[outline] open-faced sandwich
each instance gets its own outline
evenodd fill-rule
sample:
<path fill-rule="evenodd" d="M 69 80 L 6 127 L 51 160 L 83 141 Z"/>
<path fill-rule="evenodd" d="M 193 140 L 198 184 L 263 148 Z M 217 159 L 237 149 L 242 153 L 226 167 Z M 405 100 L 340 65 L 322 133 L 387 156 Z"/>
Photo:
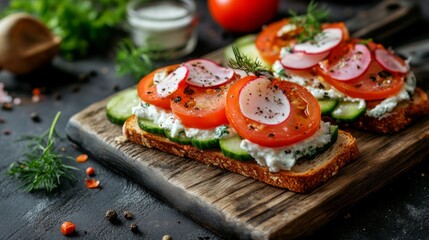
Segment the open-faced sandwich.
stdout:
<path fill-rule="evenodd" d="M 144 77 L 138 84 L 138 94 L 141 100 L 133 109 L 133 115 L 123 124 L 123 132 L 127 139 L 138 144 L 180 156 L 195 159 L 209 165 L 220 167 L 239 174 L 250 177 L 277 187 L 286 188 L 296 192 L 308 192 L 334 175 L 349 161 L 356 159 L 358 152 L 355 138 L 328 122 L 322 121 L 319 104 L 308 90 L 297 84 L 261 75 L 239 74 L 231 68 L 225 68 L 207 59 L 195 59 L 179 65 L 174 65 L 161 68 Z M 116 112 L 108 107 L 108 115 L 114 120 Z"/>
<path fill-rule="evenodd" d="M 415 120 L 429 113 L 429 107 L 428 98 L 425 92 L 416 87 L 416 80 L 406 61 L 381 45 L 369 40 L 354 39 L 350 37 L 347 29 L 343 23 L 320 23 L 326 14 L 311 3 L 305 16 L 295 16 L 268 25 L 254 38 L 248 37 L 237 42 L 237 46 L 244 54 L 262 59 L 265 65 L 271 67 L 275 76 L 281 79 L 294 82 L 308 89 L 319 102 L 324 119 L 329 119 L 345 125 L 351 125 L 357 128 L 379 133 L 394 133 L 404 128 Z"/>

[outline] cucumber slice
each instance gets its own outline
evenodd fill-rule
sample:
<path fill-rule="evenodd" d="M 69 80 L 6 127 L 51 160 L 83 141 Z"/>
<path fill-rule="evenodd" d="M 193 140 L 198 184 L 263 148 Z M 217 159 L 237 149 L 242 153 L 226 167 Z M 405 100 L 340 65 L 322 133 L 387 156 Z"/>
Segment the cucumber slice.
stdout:
<path fill-rule="evenodd" d="M 338 100 L 334 99 L 319 99 L 317 100 L 320 106 L 321 111 L 322 115 L 327 115 L 331 113 L 334 110 L 338 103 Z"/>
<path fill-rule="evenodd" d="M 335 108 L 331 113 L 331 116 L 337 120 L 346 121 L 353 121 L 360 117 L 366 110 L 366 106 L 360 107 L 360 103 L 358 102 L 345 102 L 341 101 Z"/>
<path fill-rule="evenodd" d="M 171 131 L 166 129 L 164 129 L 165 136 L 172 141 L 177 143 L 186 145 L 191 144 L 191 138 L 188 138 L 185 133 L 184 131 L 180 132 L 178 136 L 174 136 L 174 138 L 171 134 Z"/>
<path fill-rule="evenodd" d="M 233 43 L 226 48 L 225 47 L 224 54 L 224 58 L 227 60 L 231 59 L 235 59 L 235 57 L 233 53 L 232 48 L 233 45 L 237 47 L 241 54 L 245 55 L 251 59 L 255 59 L 257 58 L 262 64 L 262 66 L 268 69 L 271 69 L 271 65 L 265 62 L 264 62 L 257 49 L 255 43 L 256 35 L 247 35 L 240 38 L 239 38 Z"/>
<path fill-rule="evenodd" d="M 226 138 L 220 139 L 219 142 L 220 148 L 224 156 L 234 159 L 244 161 L 252 160 L 253 159 L 249 153 L 239 147 L 242 140 L 242 138 L 238 136 L 234 136 L 236 137 Z"/>
<path fill-rule="evenodd" d="M 106 115 L 109 120 L 113 123 L 122 125 L 128 117 L 129 118 L 132 114 L 132 107 L 137 106 L 141 101 L 137 94 L 137 90 L 134 88 L 128 89 L 120 92 L 113 96 L 108 102 L 106 106 Z"/>
<path fill-rule="evenodd" d="M 331 125 L 330 128 L 331 141 L 323 146 L 318 148 L 312 149 L 304 156 L 307 159 L 313 159 L 318 155 L 324 152 L 332 146 L 336 141 L 338 137 L 338 126 L 334 125 Z"/>
<path fill-rule="evenodd" d="M 164 135 L 164 129 L 162 128 L 157 124 L 150 120 L 142 118 L 138 118 L 138 124 L 140 128 L 147 132 L 159 135 Z"/>
<path fill-rule="evenodd" d="M 201 150 L 203 150 L 214 149 L 219 148 L 219 139 L 217 138 L 192 138 L 191 141 L 192 145 Z"/>

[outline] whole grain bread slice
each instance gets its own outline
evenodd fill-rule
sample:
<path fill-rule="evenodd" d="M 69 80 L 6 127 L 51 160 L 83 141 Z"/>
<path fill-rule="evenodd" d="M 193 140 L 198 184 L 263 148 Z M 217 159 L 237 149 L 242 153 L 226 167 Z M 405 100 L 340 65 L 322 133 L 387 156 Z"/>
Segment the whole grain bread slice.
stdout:
<path fill-rule="evenodd" d="M 359 129 L 372 132 L 385 134 L 398 132 L 415 121 L 424 116 L 429 114 L 429 103 L 427 94 L 420 88 L 416 88 L 415 92 L 410 100 L 403 101 L 398 104 L 388 116 L 380 119 L 371 117 L 365 116 L 360 117 L 357 121 L 353 123 L 353 126 Z M 367 105 L 369 109 L 373 108 L 378 102 L 368 102 Z"/>
<path fill-rule="evenodd" d="M 359 118 L 351 123 L 343 122 L 339 124 L 343 127 L 352 127 L 366 131 L 375 133 L 390 134 L 395 133 L 403 129 L 420 118 L 424 116 L 429 115 L 429 103 L 427 94 L 420 88 L 416 88 L 415 92 L 410 100 L 401 101 L 386 117 L 381 118 L 377 118 L 371 117 L 364 115 Z M 367 108 L 370 109 L 374 108 L 381 101 L 367 101 Z M 324 120 L 328 121 L 335 122 L 335 121 L 324 116 Z"/>
<path fill-rule="evenodd" d="M 136 116 L 131 116 L 125 123 L 123 127 L 124 134 L 128 140 L 140 145 L 150 148 L 155 148 L 168 153 L 197 160 L 205 164 L 222 168 L 257 180 L 281 188 L 286 188 L 292 191 L 303 193 L 310 191 L 334 175 L 349 162 L 356 159 L 359 153 L 356 141 L 349 133 L 339 130 L 337 141 L 326 151 L 315 158 L 310 160 L 304 159 L 300 159 L 296 165 L 289 171 L 284 170 L 276 173 L 270 172 L 267 167 L 263 167 L 259 165 L 254 161 L 243 162 L 226 157 L 218 150 L 201 150 L 196 148 L 191 145 L 184 145 L 173 142 L 162 136 L 149 133 L 142 130 L 138 125 Z"/>

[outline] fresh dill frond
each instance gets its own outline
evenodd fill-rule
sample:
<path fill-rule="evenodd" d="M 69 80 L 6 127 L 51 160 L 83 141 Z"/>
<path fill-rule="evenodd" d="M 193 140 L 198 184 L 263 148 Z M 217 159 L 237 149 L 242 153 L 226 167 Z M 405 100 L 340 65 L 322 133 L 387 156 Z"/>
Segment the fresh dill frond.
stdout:
<path fill-rule="evenodd" d="M 291 10 L 289 11 L 292 17 L 291 18 L 290 23 L 293 24 L 302 29 L 298 36 L 298 43 L 309 41 L 313 41 L 317 35 L 322 33 L 322 22 L 328 18 L 330 12 L 326 9 L 318 8 L 317 4 L 312 0 L 307 7 L 307 11 L 305 15 L 298 15 L 295 11 Z"/>
<path fill-rule="evenodd" d="M 259 74 L 264 73 L 269 72 L 269 70 L 263 67 L 262 63 L 258 58 L 252 59 L 247 56 L 242 54 L 239 50 L 237 46 L 232 46 L 232 50 L 235 57 L 233 60 L 233 58 L 229 59 L 228 64 L 230 68 L 242 70 L 247 73 L 247 74 L 252 73 L 256 75 L 261 75 Z"/>
<path fill-rule="evenodd" d="M 55 144 L 59 137 L 55 130 L 56 125 L 60 116 L 60 112 L 58 112 L 55 117 L 48 131 L 47 131 L 40 136 L 25 136 L 18 140 L 28 142 L 27 147 L 27 152 L 24 154 L 25 160 L 16 162 L 11 164 L 7 172 L 8 175 L 17 177 L 22 183 L 22 188 L 30 192 L 37 190 L 43 189 L 48 193 L 50 193 L 61 185 L 61 180 L 73 180 L 74 176 L 71 170 L 77 170 L 77 168 L 63 164 L 62 160 L 65 158 L 71 159 L 73 158 L 63 156 L 55 152 Z"/>
<path fill-rule="evenodd" d="M 116 62 L 116 71 L 118 75 L 124 75 L 129 73 L 138 80 L 143 76 L 151 72 L 154 67 L 151 58 L 153 54 L 154 50 L 148 47 L 138 47 L 133 43 L 131 39 L 127 38 L 120 42 L 117 49 Z"/>

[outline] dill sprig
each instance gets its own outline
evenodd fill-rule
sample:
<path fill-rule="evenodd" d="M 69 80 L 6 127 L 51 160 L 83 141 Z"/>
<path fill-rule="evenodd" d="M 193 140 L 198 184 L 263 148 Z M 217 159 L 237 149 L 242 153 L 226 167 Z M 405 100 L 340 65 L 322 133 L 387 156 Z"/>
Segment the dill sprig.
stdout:
<path fill-rule="evenodd" d="M 140 80 L 141 77 L 151 72 L 154 67 L 151 59 L 153 50 L 149 48 L 145 47 L 136 47 L 132 40 L 128 38 L 122 40 L 119 44 L 117 49 L 116 62 L 116 70 L 119 75 L 124 75 L 128 73 L 134 76 L 135 79 Z"/>
<path fill-rule="evenodd" d="M 263 67 L 262 62 L 257 58 L 252 59 L 247 56 L 242 54 L 239 50 L 237 46 L 232 46 L 232 50 L 235 57 L 236 58 L 233 58 L 229 59 L 228 64 L 230 68 L 242 70 L 247 73 L 247 74 L 252 73 L 256 75 L 263 75 L 269 73 L 269 70 Z"/>
<path fill-rule="evenodd" d="M 322 33 L 322 22 L 328 18 L 329 12 L 327 9 L 318 8 L 317 4 L 312 0 L 309 4 L 307 8 L 307 13 L 304 15 L 298 15 L 295 11 L 291 10 L 289 11 L 292 16 L 290 22 L 290 23 L 302 28 L 302 31 L 298 35 L 298 43 L 309 41 L 313 41 L 318 34 Z"/>
<path fill-rule="evenodd" d="M 17 177 L 22 183 L 22 188 L 30 192 L 36 190 L 43 189 L 48 193 L 50 193 L 61 185 L 61 180 L 73 180 L 74 178 L 71 170 L 77 170 L 77 168 L 62 163 L 63 158 L 73 159 L 70 157 L 66 157 L 59 154 L 55 153 L 55 142 L 59 137 L 55 130 L 56 125 L 61 113 L 58 111 L 48 131 L 44 132 L 41 136 L 25 136 L 18 140 L 28 142 L 27 147 L 28 152 L 24 154 L 25 160 L 16 162 L 11 164 L 7 172 L 8 175 Z"/>

